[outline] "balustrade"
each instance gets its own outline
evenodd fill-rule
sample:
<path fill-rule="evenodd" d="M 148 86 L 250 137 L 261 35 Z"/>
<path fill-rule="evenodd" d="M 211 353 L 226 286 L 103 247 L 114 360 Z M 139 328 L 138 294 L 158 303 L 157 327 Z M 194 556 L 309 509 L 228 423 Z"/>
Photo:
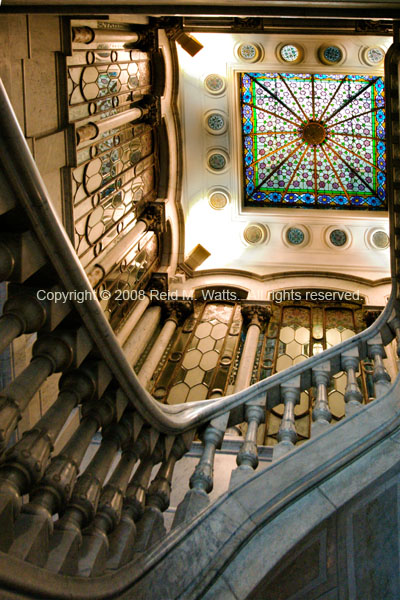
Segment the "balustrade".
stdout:
<path fill-rule="evenodd" d="M 366 355 L 373 360 L 376 397 L 381 398 L 390 388 L 390 379 L 384 367 L 385 348 L 395 336 L 400 341 L 399 315 L 386 324 L 395 304 L 392 298 L 384 315 L 367 330 L 325 351 L 249 387 L 260 334 L 269 316 L 268 307 L 249 305 L 243 309 L 247 330 L 232 396 L 179 407 L 159 404 L 139 384 L 147 385 L 182 319 L 193 309 L 188 302 L 168 302 L 165 314 L 160 305 L 151 305 L 149 292 L 137 301 L 117 328 L 124 355 L 95 298 L 85 307 L 73 301 L 55 316 L 53 304 L 32 299 L 32 287 L 23 284 L 35 273 L 35 284 L 50 289 L 93 291 L 73 250 L 54 217 L 31 158 L 18 133 L 16 122 L 2 90 L 0 96 L 0 142 L 2 171 L 10 172 L 10 183 L 25 218 L 16 237 L 18 244 L 3 236 L 0 242 L 0 259 L 3 277 L 21 283 L 20 296 L 9 296 L 0 325 L 4 346 L 23 332 L 38 332 L 30 363 L 0 394 L 0 445 L 3 457 L 0 467 L 0 550 L 10 557 L 36 564 L 42 579 L 45 570 L 73 577 L 118 576 L 118 570 L 159 542 L 166 533 L 163 514 L 169 506 L 174 467 L 190 448 L 196 431 L 203 442 L 203 453 L 190 479 L 190 488 L 175 514 L 173 528 L 193 518 L 208 505 L 214 481 L 214 458 L 229 425 L 247 424 L 231 486 L 253 473 L 258 464 L 257 433 L 267 410 L 283 404 L 283 414 L 274 451 L 274 460 L 292 450 L 298 438 L 294 413 L 302 392 L 315 385 L 316 395 L 313 411 L 313 434 L 321 431 L 333 420 L 327 396 L 331 377 L 344 370 L 347 378 L 345 394 L 347 416 L 361 410 L 362 395 L 357 382 L 357 371 Z M 146 202 L 135 223 L 106 247 L 96 249 L 96 260 L 85 263 L 93 286 L 101 283 L 147 231 L 162 232 L 165 219 L 163 204 Z M 61 373 L 58 396 L 37 422 L 19 439 L 14 438 L 17 425 L 36 393 L 53 373 Z M 59 452 L 54 450 L 70 416 L 78 407 L 80 418 L 76 429 L 66 430 L 67 441 Z M 76 32 L 75 42 L 89 44 L 100 37 L 84 29 Z M 106 117 L 104 124 L 120 127 L 130 110 Z M 132 369 L 153 338 L 154 342 L 135 379 Z M 31 248 L 36 257 L 25 266 L 22 259 L 26 248 Z M 101 439 L 93 459 L 84 460 L 94 443 Z M 1 203 L 6 214 L 15 204 Z M 157 474 L 150 484 L 152 470 L 160 463 Z M 113 36 L 125 44 L 125 33 Z"/>

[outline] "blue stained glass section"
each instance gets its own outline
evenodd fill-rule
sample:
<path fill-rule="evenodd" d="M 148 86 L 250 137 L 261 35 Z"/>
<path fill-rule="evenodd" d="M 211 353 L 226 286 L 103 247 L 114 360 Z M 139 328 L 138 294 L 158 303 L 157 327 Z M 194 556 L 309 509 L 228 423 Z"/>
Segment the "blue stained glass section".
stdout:
<path fill-rule="evenodd" d="M 378 210 L 386 208 L 386 178 L 385 111 L 384 84 L 381 77 L 368 75 L 263 73 L 249 72 L 240 75 L 241 110 L 244 175 L 244 206 L 268 206 Z"/>

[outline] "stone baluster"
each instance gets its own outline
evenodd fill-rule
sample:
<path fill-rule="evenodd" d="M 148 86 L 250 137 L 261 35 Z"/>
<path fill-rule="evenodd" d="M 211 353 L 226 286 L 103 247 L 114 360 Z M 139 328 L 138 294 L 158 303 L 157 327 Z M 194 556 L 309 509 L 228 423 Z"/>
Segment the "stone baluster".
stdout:
<path fill-rule="evenodd" d="M 36 332 L 40 330 L 46 322 L 47 315 L 46 304 L 33 296 L 20 294 L 11 297 L 5 302 L 2 315 L 0 318 L 0 353 L 17 337 L 23 334 Z"/>
<path fill-rule="evenodd" d="M 117 452 L 121 446 L 128 443 L 132 436 L 135 415 L 128 407 L 120 420 L 103 429 L 100 447 L 84 471 L 77 480 L 72 492 L 70 499 L 63 515 L 57 522 L 51 539 L 47 561 L 45 566 L 49 570 L 71 575 L 76 574 L 78 567 L 78 550 L 82 542 L 82 531 L 94 520 L 99 500 L 102 486 L 109 471 Z"/>
<path fill-rule="evenodd" d="M 149 428 L 144 428 L 141 432 L 136 442 L 132 444 L 132 431 L 129 437 L 123 444 L 123 450 L 120 460 L 112 474 L 110 479 L 101 494 L 96 515 L 94 520 L 84 533 L 78 561 L 78 574 L 82 576 L 94 576 L 99 575 L 104 571 L 106 558 L 109 548 L 108 536 L 117 526 L 122 515 L 123 501 L 130 477 L 136 461 L 150 451 L 150 439 Z"/>
<path fill-rule="evenodd" d="M 330 362 L 325 362 L 312 370 L 313 383 L 316 389 L 316 395 L 314 407 L 312 413 L 312 421 L 311 430 L 312 436 L 317 435 L 326 429 L 332 419 L 332 415 L 329 408 L 328 393 L 328 388 L 330 380 Z"/>
<path fill-rule="evenodd" d="M 168 454 L 167 452 L 155 478 L 152 482 L 148 490 L 146 500 L 146 505 L 143 516 L 138 524 L 135 548 L 135 552 L 144 552 L 164 535 L 166 531 L 164 525 L 163 512 L 168 508 L 170 499 L 171 483 L 174 468 L 177 461 L 190 449 L 195 431 L 190 431 L 176 438 Z"/>
<path fill-rule="evenodd" d="M 210 501 L 208 495 L 213 490 L 213 482 L 214 462 L 216 450 L 221 447 L 222 441 L 227 427 L 229 416 L 229 412 L 212 420 L 205 430 L 203 437 L 203 442 L 204 446 L 201 458 L 194 471 L 190 479 L 190 490 L 186 493 L 182 502 L 178 505 L 172 527 L 174 528 L 182 523 L 191 519 L 199 512 L 208 505 Z"/>
<path fill-rule="evenodd" d="M 389 324 L 394 333 L 395 333 L 397 346 L 397 357 L 400 358 L 400 319 L 398 316 L 394 316 L 396 317 L 392 319 Z"/>
<path fill-rule="evenodd" d="M 170 301 L 163 305 L 164 309 L 167 313 L 166 319 L 162 328 L 138 374 L 138 377 L 144 388 L 147 387 L 149 382 L 163 355 L 179 323 L 182 323 L 193 310 L 192 303 L 188 301 Z"/>
<path fill-rule="evenodd" d="M 346 416 L 350 416 L 356 413 L 361 408 L 363 397 L 357 382 L 356 373 L 359 367 L 359 356 L 357 347 L 344 352 L 341 356 L 341 363 L 342 369 L 347 373 L 347 383 L 344 396 L 344 399 L 346 403 Z"/>
<path fill-rule="evenodd" d="M 284 409 L 282 420 L 279 429 L 277 437 L 279 443 L 274 447 L 273 456 L 274 460 L 286 454 L 293 449 L 298 438 L 296 430 L 294 409 L 296 404 L 298 404 L 300 400 L 300 376 L 296 376 L 280 386 L 281 394 L 283 399 Z"/>
<path fill-rule="evenodd" d="M 375 397 L 379 398 L 385 394 L 390 388 L 391 378 L 384 365 L 383 360 L 387 356 L 382 342 L 381 336 L 378 335 L 368 341 L 368 356 L 373 359 L 374 363 L 373 376 L 372 375 L 375 387 Z"/>
<path fill-rule="evenodd" d="M 63 510 L 70 496 L 81 462 L 94 434 L 98 428 L 106 426 L 114 419 L 116 411 L 116 402 L 113 394 L 106 393 L 100 402 L 97 401 L 84 406 L 84 416 L 78 428 L 59 454 L 53 458 L 37 488 L 33 492 L 29 503 L 22 506 L 21 514 L 15 524 L 15 531 L 14 540 L 8 553 L 43 567 L 47 559 L 49 539 L 53 529 L 52 515 Z"/>
<path fill-rule="evenodd" d="M 13 523 L 20 511 L 21 503 L 21 497 L 39 482 L 47 465 L 50 454 L 53 450 L 55 441 L 71 412 L 79 403 L 90 400 L 94 396 L 96 389 L 96 385 L 94 369 L 90 370 L 90 364 L 85 370 L 81 369 L 64 375 L 59 382 L 60 392 L 57 399 L 45 414 L 32 429 L 24 433 L 22 439 L 9 449 L 6 453 L 4 461 L 0 467 L 0 527 L 3 532 L 8 534 L 2 536 L 1 541 L 8 546 L 12 543 L 13 529 Z M 9 519 L 11 511 L 13 518 Z"/>
<path fill-rule="evenodd" d="M 251 476 L 258 465 L 257 433 L 259 425 L 265 421 L 265 399 L 260 399 L 246 404 L 245 409 L 245 415 L 247 423 L 247 429 L 245 439 L 241 446 L 236 460 L 238 468 L 232 471 L 229 487 L 234 487 Z"/>
<path fill-rule="evenodd" d="M 41 337 L 35 342 L 32 352 L 33 356 L 30 363 L 0 394 L 0 454 L 4 451 L 17 424 L 30 401 L 44 382 L 52 374 L 67 369 L 73 360 L 73 336 L 68 332 L 61 331 L 54 334 L 48 334 Z"/>
<path fill-rule="evenodd" d="M 121 520 L 116 528 L 109 537 L 109 552 L 106 567 L 107 571 L 115 571 L 132 560 L 134 553 L 134 544 L 136 536 L 136 524 L 142 517 L 144 512 L 146 501 L 146 491 L 148 487 L 153 467 L 161 461 L 163 456 L 163 447 L 160 438 L 154 447 L 149 447 L 149 453 L 142 459 L 129 484 L 125 495 L 122 512 Z"/>
<path fill-rule="evenodd" d="M 241 356 L 235 382 L 234 393 L 239 392 L 245 389 L 250 385 L 256 356 L 259 336 L 267 324 L 271 315 L 271 309 L 267 306 L 259 306 L 255 304 L 249 304 L 242 307 L 243 322 L 247 325 L 246 337 Z M 265 411 L 262 407 L 266 400 L 262 400 L 261 405 L 257 402 L 251 410 L 252 418 L 252 422 L 250 438 L 245 440 L 239 453 L 243 450 L 244 455 L 249 452 L 255 453 L 255 468 L 238 462 L 239 468 L 232 471 L 229 487 L 233 487 L 251 475 L 253 470 L 257 467 L 258 463 L 257 440 L 257 430 L 262 421 L 257 421 L 258 417 L 264 414 L 265 419 Z M 238 409 L 234 409 L 231 413 L 232 420 L 238 422 L 243 421 L 242 406 Z M 255 448 L 253 445 L 253 429 L 255 429 Z M 247 415 L 247 407 L 244 414 Z"/>

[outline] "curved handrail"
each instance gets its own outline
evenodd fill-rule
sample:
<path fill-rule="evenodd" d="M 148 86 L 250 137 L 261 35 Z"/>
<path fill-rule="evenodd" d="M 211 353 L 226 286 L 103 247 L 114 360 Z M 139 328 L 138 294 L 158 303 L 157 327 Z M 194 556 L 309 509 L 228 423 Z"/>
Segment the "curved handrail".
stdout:
<path fill-rule="evenodd" d="M 282 372 L 274 374 L 242 391 L 221 398 L 177 405 L 163 405 L 156 401 L 141 385 L 105 317 L 86 274 L 62 225 L 51 203 L 49 196 L 16 117 L 4 87 L 0 79 L 0 147 L 1 161 L 16 193 L 30 219 L 38 239 L 45 249 L 66 290 L 79 292 L 92 299 L 85 303 L 72 299 L 75 308 L 80 315 L 99 351 L 129 400 L 143 417 L 152 423 L 155 428 L 167 434 L 176 434 L 190 429 L 249 401 L 256 399 L 296 376 L 315 368 L 319 365 L 356 346 L 361 347 L 369 339 L 380 333 L 390 318 L 396 298 L 396 278 L 392 278 L 392 292 L 386 308 L 377 320 L 367 329 L 347 340 Z"/>

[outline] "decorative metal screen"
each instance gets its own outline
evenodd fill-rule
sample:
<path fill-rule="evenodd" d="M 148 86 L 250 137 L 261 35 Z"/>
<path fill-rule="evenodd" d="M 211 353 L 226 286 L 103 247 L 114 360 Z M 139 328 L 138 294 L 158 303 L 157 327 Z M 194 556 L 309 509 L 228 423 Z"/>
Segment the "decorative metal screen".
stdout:
<path fill-rule="evenodd" d="M 242 73 L 240 77 L 244 195 L 244 206 L 269 206 L 319 208 L 382 209 L 386 208 L 385 181 L 386 155 L 385 136 L 384 83 L 380 76 L 358 75 L 266 73 Z"/>

